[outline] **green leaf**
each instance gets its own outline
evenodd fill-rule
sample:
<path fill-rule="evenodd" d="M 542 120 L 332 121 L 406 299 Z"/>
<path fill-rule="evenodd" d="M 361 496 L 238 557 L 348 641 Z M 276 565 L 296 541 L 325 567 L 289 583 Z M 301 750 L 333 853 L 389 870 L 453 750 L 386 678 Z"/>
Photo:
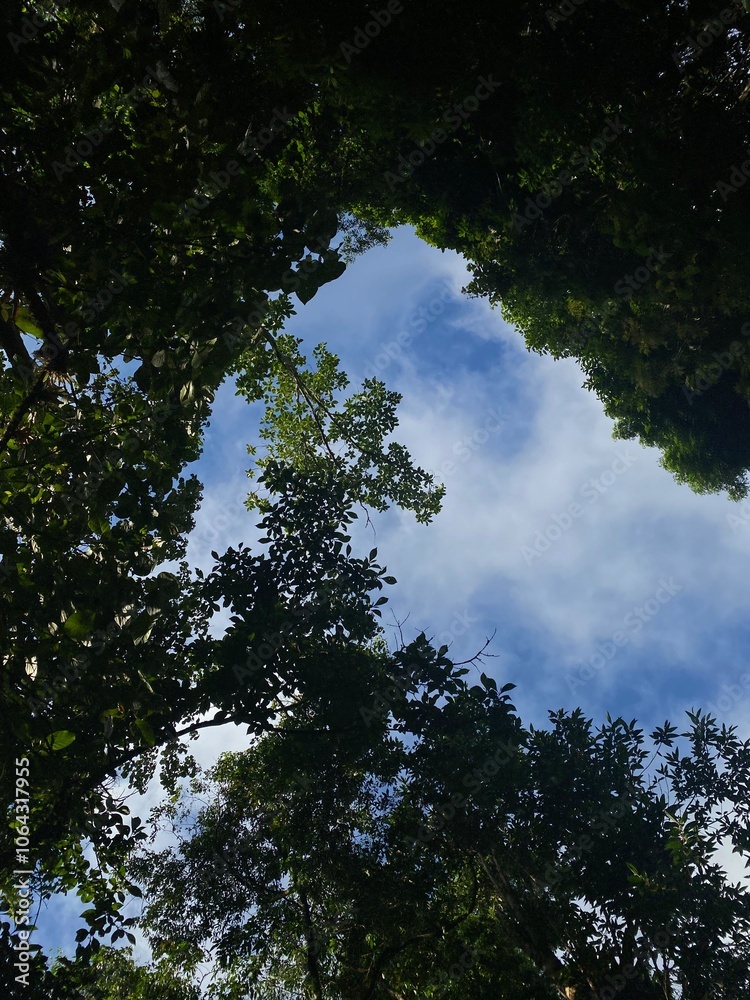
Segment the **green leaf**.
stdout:
<path fill-rule="evenodd" d="M 56 751 L 63 749 L 73 743 L 76 739 L 76 734 L 67 730 L 61 730 L 51 734 L 46 739 L 46 745 L 49 750 Z"/>
<path fill-rule="evenodd" d="M 77 639 L 84 639 L 88 637 L 93 630 L 95 618 L 95 613 L 88 611 L 78 611 L 70 615 L 63 624 L 63 629 L 66 634 L 72 638 Z"/>
<path fill-rule="evenodd" d="M 310 281 L 307 281 L 302 284 L 296 293 L 301 302 L 305 304 L 311 300 L 317 293 L 319 289 L 318 285 Z"/>
<path fill-rule="evenodd" d="M 156 737 L 150 724 L 146 719 L 136 719 L 135 723 L 139 731 L 148 745 L 153 747 L 156 743 Z"/>
<path fill-rule="evenodd" d="M 33 315 L 27 307 L 22 306 L 16 309 L 13 322 L 22 332 L 39 338 L 43 337 L 43 331 L 35 322 Z"/>

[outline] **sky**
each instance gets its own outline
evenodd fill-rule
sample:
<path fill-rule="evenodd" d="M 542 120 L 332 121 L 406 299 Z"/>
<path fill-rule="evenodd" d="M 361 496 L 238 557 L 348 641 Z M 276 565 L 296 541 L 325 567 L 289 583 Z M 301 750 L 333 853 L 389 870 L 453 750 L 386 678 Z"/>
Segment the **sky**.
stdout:
<path fill-rule="evenodd" d="M 513 698 L 524 724 L 544 725 L 548 710 L 579 707 L 598 723 L 610 715 L 637 719 L 647 733 L 667 719 L 682 727 L 686 710 L 700 706 L 750 738 L 750 585 L 750 502 L 736 505 L 723 496 L 697 496 L 660 467 L 658 451 L 612 439 L 612 425 L 573 359 L 559 361 L 527 351 L 522 337 L 485 301 L 462 294 L 470 276 L 460 256 L 431 248 L 407 229 L 400 229 L 387 247 L 374 248 L 353 262 L 343 276 L 325 287 L 287 323 L 287 331 L 301 337 L 307 356 L 320 341 L 339 357 L 355 392 L 364 378 L 375 376 L 403 395 L 395 438 L 408 447 L 415 462 L 433 473 L 447 488 L 442 512 L 428 525 L 419 525 L 412 514 L 396 510 L 371 515 L 372 525 L 354 524 L 355 555 L 377 547 L 379 560 L 399 582 L 389 589 L 383 621 L 391 645 L 396 644 L 398 623 L 407 642 L 423 631 L 439 645 L 448 644 L 455 661 L 471 657 L 494 635 L 483 669 L 500 684 L 514 682 Z M 218 392 L 202 458 L 192 469 L 204 483 L 204 498 L 188 548 L 188 562 L 207 571 L 214 561 L 210 553 L 256 539 L 255 516 L 243 507 L 249 485 L 247 445 L 256 436 L 260 407 L 247 405 L 228 381 Z M 66 948 L 77 925 L 69 919 L 81 906 L 72 900 L 57 902 L 41 921 L 40 943 Z M 210 766 L 222 751 L 247 747 L 245 729 L 226 728 L 204 732 L 193 749 L 201 765 Z M 156 788 L 140 808 L 155 800 Z"/>
<path fill-rule="evenodd" d="M 597 720 L 610 713 L 637 718 L 650 728 L 668 718 L 679 723 L 686 708 L 712 706 L 716 716 L 750 736 L 749 592 L 746 580 L 750 540 L 750 503 L 734 504 L 724 496 L 697 496 L 660 467 L 658 451 L 612 438 L 612 423 L 596 396 L 582 387 L 584 376 L 576 363 L 528 352 L 522 337 L 485 301 L 461 293 L 470 276 L 460 256 L 436 250 L 402 228 L 387 247 L 377 247 L 353 262 L 343 276 L 325 287 L 288 322 L 287 330 L 302 338 L 307 354 L 320 341 L 339 357 L 355 391 L 365 377 L 376 376 L 403 396 L 395 439 L 408 446 L 415 462 L 434 473 L 447 489 L 443 510 L 429 526 L 419 525 L 412 514 L 396 510 L 372 515 L 373 527 L 354 529 L 362 551 L 374 545 L 398 583 L 390 592 L 383 623 L 403 621 L 406 640 L 424 630 L 461 659 L 473 654 L 495 632 L 485 670 L 499 681 L 517 683 L 516 701 L 524 721 L 543 722 L 547 709 L 581 707 Z M 257 413 L 225 383 L 218 395 L 203 457 L 194 469 L 205 484 L 204 499 L 188 557 L 204 568 L 211 563 L 210 552 L 254 538 L 254 516 L 245 510 L 247 447 L 257 425 Z"/>

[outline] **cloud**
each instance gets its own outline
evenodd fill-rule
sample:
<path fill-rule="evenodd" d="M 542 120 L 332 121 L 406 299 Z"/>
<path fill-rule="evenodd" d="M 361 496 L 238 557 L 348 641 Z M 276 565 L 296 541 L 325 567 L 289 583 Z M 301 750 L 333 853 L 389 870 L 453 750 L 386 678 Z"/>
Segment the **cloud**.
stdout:
<path fill-rule="evenodd" d="M 697 496 L 659 467 L 657 451 L 611 438 L 612 426 L 597 398 L 582 388 L 583 376 L 575 362 L 528 353 L 521 337 L 486 302 L 460 296 L 470 274 L 457 254 L 436 252 L 407 231 L 398 231 L 390 247 L 374 249 L 316 295 L 287 325 L 309 350 L 321 340 L 340 356 L 344 370 L 360 375 L 384 357 L 377 374 L 404 396 L 396 438 L 410 448 L 415 461 L 443 477 L 448 490 L 443 511 L 430 526 L 417 525 L 412 515 L 395 510 L 372 516 L 374 528 L 359 520 L 352 529 L 360 551 L 378 545 L 380 559 L 400 581 L 388 593 L 383 623 L 401 622 L 407 640 L 423 629 L 439 642 L 449 641 L 458 660 L 473 655 L 497 629 L 486 670 L 499 680 L 518 683 L 514 696 L 524 721 L 543 725 L 548 708 L 581 706 L 598 721 L 607 713 L 638 718 L 646 731 L 668 718 L 682 727 L 686 708 L 714 703 L 745 673 L 750 637 L 747 568 L 750 551 L 750 513 L 720 496 Z M 220 390 L 198 471 L 206 489 L 188 555 L 205 570 L 213 563 L 209 552 L 256 539 L 255 517 L 242 506 L 248 488 L 246 444 L 253 438 L 258 418 L 227 382 Z M 223 749 L 240 749 L 248 743 L 243 730 L 224 728 L 202 734 L 197 743 L 200 760 L 209 764 Z M 624 630 L 629 640 L 580 686 L 570 686 L 569 677 L 589 665 Z M 721 721 L 737 722 L 741 738 L 750 734 L 750 699 L 732 699 Z M 664 580 L 680 584 L 668 602 L 655 597 Z M 643 627 L 625 629 L 629 616 Z"/>
<path fill-rule="evenodd" d="M 379 552 L 399 581 L 390 603 L 399 621 L 410 613 L 409 625 L 440 634 L 456 614 L 480 618 L 471 633 L 456 638 L 456 651 L 463 655 L 480 646 L 484 636 L 498 627 L 496 669 L 523 669 L 521 696 L 536 714 L 542 705 L 534 695 L 572 706 L 577 703 L 564 679 L 572 665 L 584 663 L 658 587 L 660 579 L 676 578 L 682 589 L 659 614 L 646 621 L 624 650 L 583 691 L 587 707 L 603 714 L 612 695 L 662 716 L 651 695 L 675 708 L 705 695 L 708 672 L 705 656 L 727 655 L 720 624 L 746 614 L 748 602 L 742 583 L 750 537 L 750 519 L 732 527 L 726 518 L 738 509 L 723 497 L 697 497 L 659 467 L 657 451 L 611 438 L 612 426 L 597 398 L 582 388 L 584 377 L 573 359 L 559 361 L 529 353 L 520 338 L 484 300 L 455 298 L 470 276 L 458 255 L 433 251 L 407 233 L 399 233 L 390 248 L 373 251 L 373 273 L 369 280 L 370 255 L 357 262 L 330 293 L 337 296 L 331 323 L 323 291 L 292 324 L 312 345 L 317 331 L 325 327 L 330 348 L 349 359 L 351 369 L 373 360 L 446 285 L 453 294 L 444 311 L 381 370 L 383 379 L 404 395 L 396 437 L 408 446 L 417 462 L 441 474 L 449 490 L 443 513 L 427 528 L 397 510 L 375 519 Z M 352 338 L 353 316 L 365 318 L 366 336 Z M 487 434 L 488 414 L 502 414 L 502 427 Z M 723 664 L 713 662 L 709 670 L 721 673 Z M 361 540 L 371 545 L 369 529 Z"/>

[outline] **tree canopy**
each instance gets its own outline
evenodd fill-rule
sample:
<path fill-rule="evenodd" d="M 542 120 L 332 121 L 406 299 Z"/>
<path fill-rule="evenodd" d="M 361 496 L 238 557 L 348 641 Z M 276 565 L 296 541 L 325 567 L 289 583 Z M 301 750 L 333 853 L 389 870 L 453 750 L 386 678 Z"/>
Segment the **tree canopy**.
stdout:
<path fill-rule="evenodd" d="M 713 856 L 719 842 L 747 854 L 748 743 L 700 712 L 691 713 L 687 732 L 665 724 L 646 741 L 642 730 L 620 718 L 595 728 L 580 711 L 551 713 L 549 730 L 522 727 L 506 691 L 485 675 L 473 686 L 422 637 L 392 660 L 388 700 L 379 713 L 353 700 L 346 723 L 326 705 L 307 702 L 249 750 L 223 756 L 206 783 L 196 782 L 185 803 L 160 810 L 177 844 L 159 854 L 145 853 L 133 867 L 146 886 L 145 928 L 158 954 L 190 962 L 211 959 L 217 968 L 211 987 L 221 997 L 271 997 L 279 987 L 296 996 L 345 997 L 458 996 L 596 997 L 609 989 L 626 997 L 731 997 L 747 995 L 750 905 L 747 893 L 732 884 Z"/>
<path fill-rule="evenodd" d="M 642 736 L 622 719 L 596 730 L 579 714 L 553 716 L 549 731 L 526 730 L 491 679 L 476 687 L 428 640 L 390 651 L 377 626 L 388 577 L 376 550 L 358 557 L 347 532 L 356 515 L 397 505 L 426 523 L 438 513 L 444 490 L 396 440 L 398 395 L 376 379 L 354 388 L 324 344 L 308 358 L 283 323 L 353 260 L 406 221 L 430 244 L 464 254 L 474 276 L 467 290 L 497 304 L 536 351 L 577 358 L 620 436 L 660 447 L 665 467 L 697 491 L 746 496 L 750 453 L 748 249 L 748 8 L 682 0 L 644 10 L 627 0 L 469 10 L 455 2 L 386 4 L 164 0 L 13 3 L 5 4 L 0 189 L 0 631 L 2 790 L 9 811 L 0 846 L 5 909 L 18 915 L 24 896 L 13 872 L 29 861 L 22 829 L 33 829 L 33 897 L 75 891 L 83 905 L 77 957 L 27 962 L 39 996 L 191 996 L 193 965 L 207 951 L 218 958 L 226 996 L 241 996 L 249 975 L 261 997 L 283 988 L 314 996 L 467 996 L 588 994 L 624 976 L 623 996 L 743 997 L 747 992 L 746 896 L 730 886 L 710 857 L 722 837 L 745 849 L 746 746 L 698 714 L 690 721 L 688 758 L 666 753 L 673 735 L 654 735 L 667 793 L 643 766 Z M 249 404 L 263 405 L 258 489 L 250 495 L 265 534 L 258 546 L 218 553 L 208 575 L 184 561 L 202 487 L 189 468 L 199 457 L 216 390 L 229 377 Z M 170 854 L 146 854 L 144 818 L 129 815 L 122 786 L 145 790 L 158 768 L 176 818 L 189 780 L 212 798 Z M 250 749 L 199 777 L 185 742 L 203 729 L 232 723 L 247 727 Z M 150 890 L 144 925 L 161 949 L 151 968 L 101 944 L 136 940 L 121 906 L 142 882 Z M 13 990 L 19 926 L 2 923 L 2 973 Z M 510 745 L 501 768 L 465 795 L 464 777 L 497 752 Z M 577 852 L 586 827 L 605 816 L 606 832 Z M 455 794 L 465 799 L 450 822 L 433 821 Z"/>
<path fill-rule="evenodd" d="M 743 495 L 748 464 L 745 259 L 748 156 L 746 8 L 739 2 L 721 11 L 701 0 L 662 4 L 646 13 L 624 0 L 549 7 L 534 0 L 501 12 L 468 12 L 459 4 L 392 4 L 374 13 L 364 4 L 254 5 L 171 1 L 136 5 L 11 6 L 4 94 L 6 115 L 1 268 L 6 293 L 2 330 L 10 428 L 17 431 L 51 378 L 69 376 L 86 386 L 105 356 L 138 360 L 134 386 L 148 398 L 178 403 L 182 435 L 199 427 L 216 386 L 285 293 L 306 301 L 345 268 L 346 249 L 331 244 L 343 218 L 350 219 L 349 248 L 362 249 L 382 237 L 382 226 L 409 220 L 434 245 L 461 251 L 475 270 L 470 290 L 496 301 L 536 350 L 577 357 L 615 422 L 615 433 L 661 447 L 666 466 L 695 489 Z M 23 334 L 42 341 L 47 369 L 33 364 Z"/>

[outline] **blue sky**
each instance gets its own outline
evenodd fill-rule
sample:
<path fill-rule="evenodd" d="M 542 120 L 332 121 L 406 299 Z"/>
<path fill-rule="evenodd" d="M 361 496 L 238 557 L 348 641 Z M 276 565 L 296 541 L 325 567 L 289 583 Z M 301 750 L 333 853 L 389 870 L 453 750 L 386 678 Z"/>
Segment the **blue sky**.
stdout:
<path fill-rule="evenodd" d="M 371 250 L 297 312 L 286 329 L 303 339 L 308 355 L 321 340 L 338 355 L 356 390 L 362 378 L 375 374 L 403 396 L 396 439 L 408 446 L 416 463 L 438 474 L 448 488 L 443 511 L 429 526 L 417 525 L 413 515 L 396 510 L 372 517 L 373 526 L 355 525 L 354 536 L 360 551 L 374 547 L 397 581 L 382 619 L 393 643 L 398 620 L 407 641 L 421 631 L 450 646 L 455 659 L 469 658 L 495 632 L 484 669 L 500 683 L 514 682 L 514 699 L 524 723 L 545 724 L 547 709 L 581 707 L 598 721 L 607 713 L 638 719 L 648 732 L 667 718 L 681 726 L 686 708 L 711 706 L 721 722 L 738 725 L 740 737 L 750 737 L 750 589 L 747 582 L 750 551 L 750 503 L 735 505 L 722 496 L 697 496 L 659 467 L 657 451 L 611 438 L 611 423 L 596 397 L 582 388 L 583 375 L 573 360 L 557 361 L 528 352 L 521 337 L 486 302 L 461 294 L 469 274 L 458 255 L 433 249 L 405 229 L 396 232 L 390 246 Z M 256 539 L 255 515 L 245 509 L 250 459 L 245 449 L 256 433 L 261 407 L 249 407 L 228 382 L 218 393 L 202 459 L 193 469 L 204 483 L 204 499 L 187 555 L 191 563 L 207 570 L 214 562 L 209 552 Z M 66 948 L 73 939 L 77 901 L 59 902 L 44 920 L 38 941 Z M 205 732 L 196 745 L 199 762 L 209 766 L 222 751 L 247 747 L 244 728 Z"/>
<path fill-rule="evenodd" d="M 358 258 L 341 278 L 322 289 L 287 325 L 309 349 L 324 340 L 356 384 L 373 373 L 403 395 L 396 438 L 409 447 L 416 462 L 439 475 L 448 489 L 442 513 L 427 527 L 399 510 L 373 516 L 374 528 L 354 531 L 363 548 L 374 544 L 399 584 L 390 590 L 388 609 L 400 621 L 409 615 L 404 631 L 407 639 L 422 630 L 451 645 L 458 659 L 473 654 L 496 629 L 487 670 L 499 680 L 517 683 L 516 700 L 525 721 L 543 722 L 548 708 L 581 706 L 597 719 L 608 711 L 640 719 L 648 728 L 669 718 L 677 722 L 686 708 L 713 703 L 721 720 L 750 729 L 750 701 L 742 684 L 748 646 L 750 593 L 745 582 L 750 544 L 750 504 L 735 505 L 722 496 L 697 496 L 659 467 L 657 451 L 611 438 L 611 424 L 597 398 L 582 387 L 583 375 L 573 360 L 557 361 L 528 352 L 521 337 L 484 301 L 461 294 L 469 274 L 458 255 L 433 249 L 405 229 L 395 233 L 391 244 Z M 211 551 L 254 537 L 253 518 L 241 505 L 247 488 L 245 450 L 258 417 L 226 384 L 218 395 L 204 455 L 196 470 L 205 483 L 205 498 L 188 556 L 206 568 Z M 722 684 L 741 693 L 728 707 Z"/>

